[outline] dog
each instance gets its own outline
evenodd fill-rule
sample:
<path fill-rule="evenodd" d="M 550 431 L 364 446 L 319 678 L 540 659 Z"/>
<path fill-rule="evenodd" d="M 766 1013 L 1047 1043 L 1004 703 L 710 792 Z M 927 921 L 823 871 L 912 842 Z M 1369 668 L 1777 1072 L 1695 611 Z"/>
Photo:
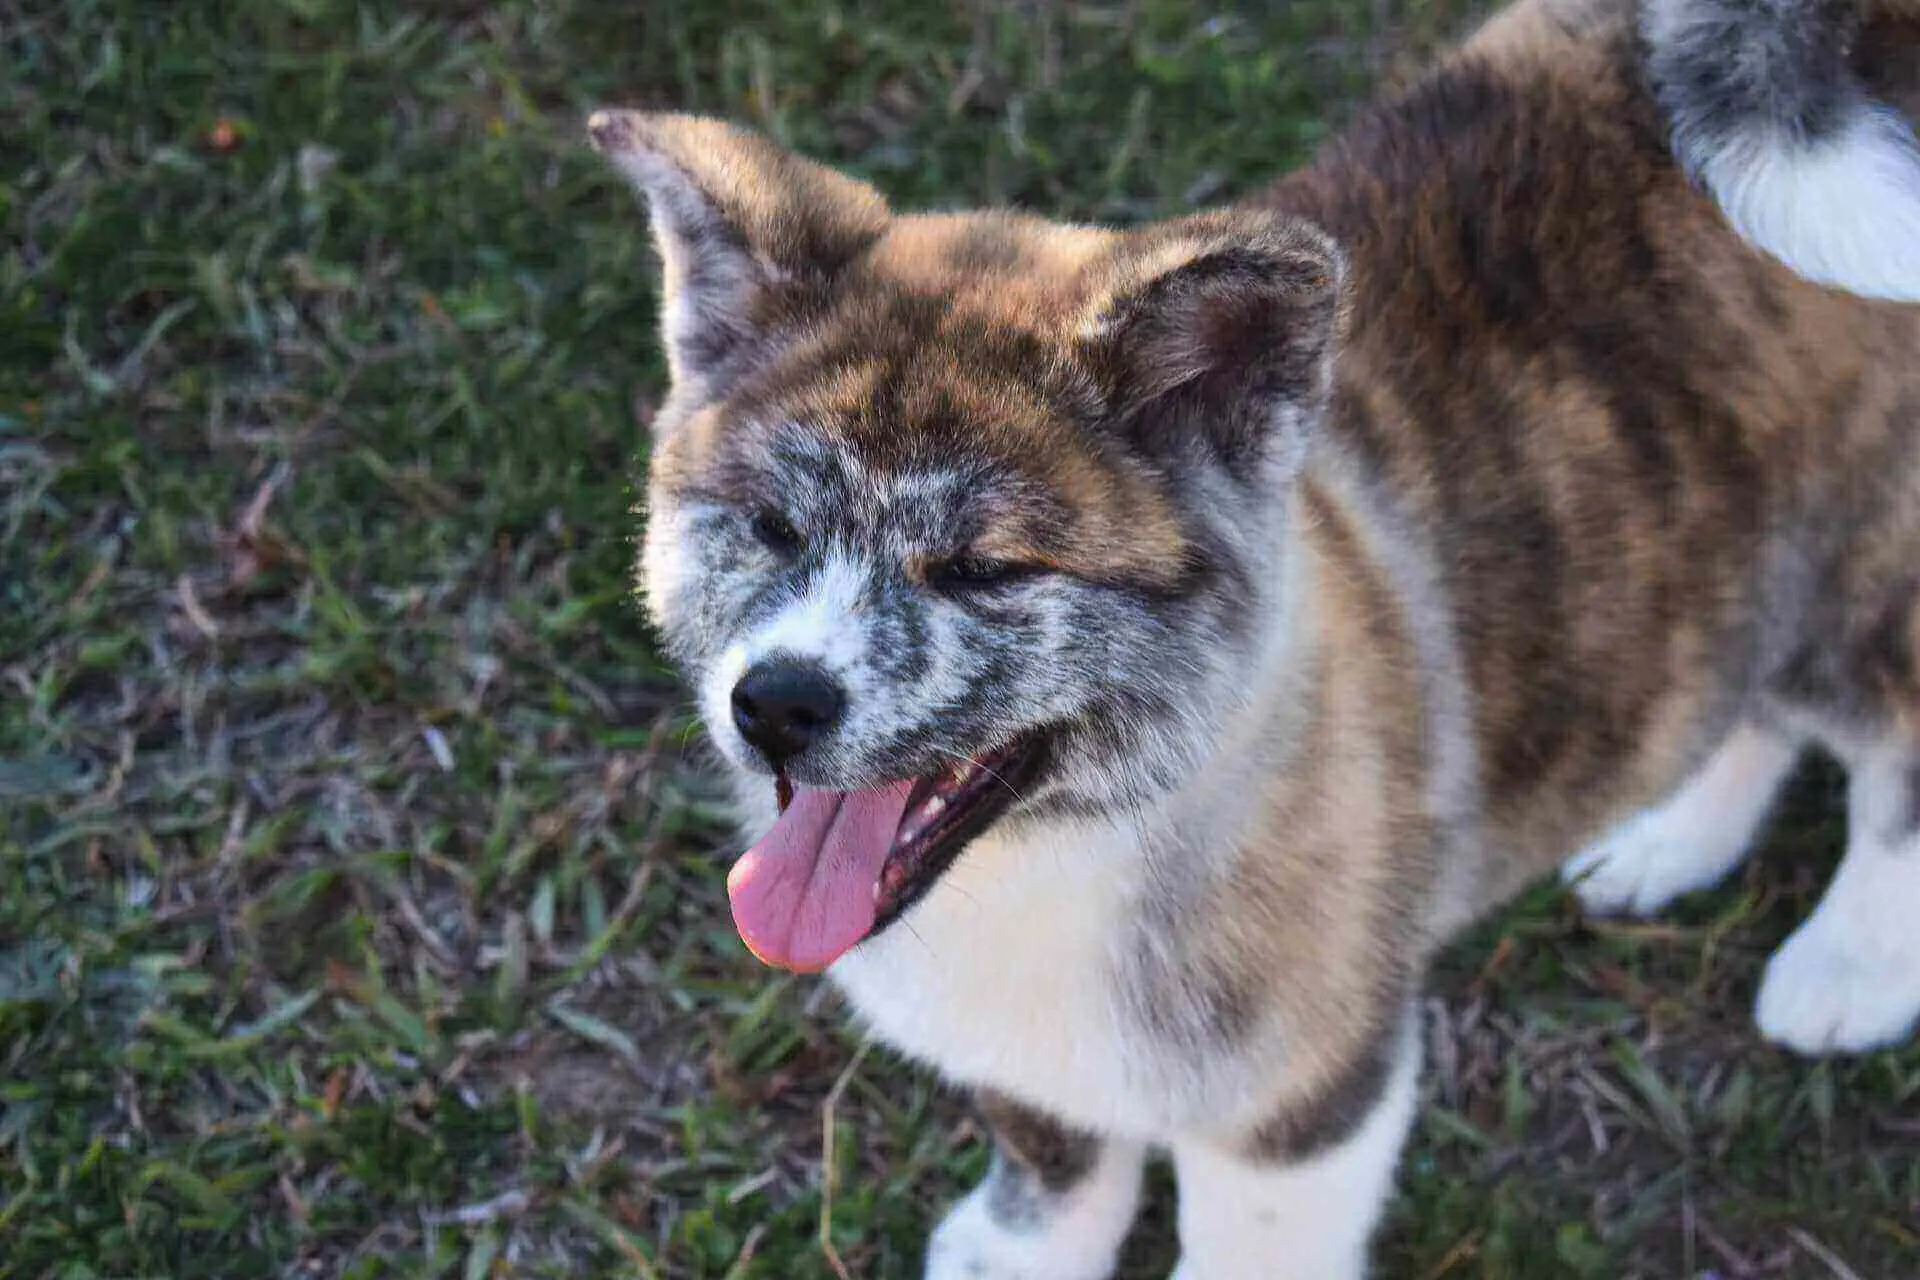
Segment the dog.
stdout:
<path fill-rule="evenodd" d="M 605 109 L 587 122 L 593 145 L 643 193 L 663 267 L 662 328 L 672 384 L 654 421 L 637 576 L 647 611 L 727 766 L 749 844 L 727 878 L 738 933 L 765 964 L 827 975 L 876 1037 L 971 1091 L 994 1136 L 989 1175 L 936 1226 L 924 1256 L 930 1280 L 1091 1280 L 1111 1274 L 1152 1150 L 1170 1154 L 1179 1186 L 1180 1280 L 1363 1276 L 1415 1107 L 1423 1051 L 1416 1004 L 1431 957 L 1463 928 L 1557 868 L 1592 910 L 1648 913 L 1738 864 L 1802 753 L 1819 746 L 1849 769 L 1849 848 L 1822 902 L 1768 963 L 1755 1013 L 1763 1037 L 1806 1054 L 1860 1051 L 1906 1038 L 1920 1012 L 1920 151 L 1920 2 L 1521 0 L 1482 25 L 1415 82 L 1366 106 L 1311 162 L 1236 203 L 1129 228 L 1066 224 L 1015 210 L 897 214 L 873 187 L 716 119 Z"/>

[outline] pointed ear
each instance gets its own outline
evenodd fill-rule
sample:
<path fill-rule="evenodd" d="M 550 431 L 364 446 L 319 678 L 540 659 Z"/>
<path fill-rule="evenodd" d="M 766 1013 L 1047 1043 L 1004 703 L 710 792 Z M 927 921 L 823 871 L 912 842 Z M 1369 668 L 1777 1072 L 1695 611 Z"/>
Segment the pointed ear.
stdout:
<path fill-rule="evenodd" d="M 698 401 L 714 395 L 776 321 L 794 286 L 822 281 L 859 254 L 884 230 L 889 214 L 883 197 L 861 182 L 786 151 L 759 134 L 714 119 L 603 109 L 587 120 L 592 143 L 646 196 L 654 240 L 663 262 L 663 331 L 676 398 Z"/>
<path fill-rule="evenodd" d="M 1334 358 L 1344 335 L 1346 314 L 1345 257 L 1333 239 L 1304 221 L 1269 210 L 1229 210 L 1183 218 L 1126 234 L 1100 269 L 1081 335 L 1117 415 L 1150 432 L 1203 431 L 1228 459 L 1253 457 L 1288 418 L 1320 409 L 1330 392 Z"/>

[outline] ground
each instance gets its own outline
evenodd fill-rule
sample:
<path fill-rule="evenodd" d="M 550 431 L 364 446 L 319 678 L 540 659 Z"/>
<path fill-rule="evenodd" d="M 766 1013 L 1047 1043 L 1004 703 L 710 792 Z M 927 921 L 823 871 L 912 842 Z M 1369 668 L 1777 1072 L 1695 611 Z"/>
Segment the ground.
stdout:
<path fill-rule="evenodd" d="M 879 0 L 377 4 L 0 0 L 0 616 L 0 1277 L 492 1276 L 909 1277 L 932 1216 L 984 1163 L 962 1109 L 924 1075 L 860 1046 L 820 986 L 758 969 L 728 928 L 715 814 L 686 710 L 628 595 L 636 465 L 660 379 L 650 265 L 636 203 L 581 146 L 580 121 L 594 103 L 674 104 L 727 113 L 870 176 L 904 206 L 1007 199 L 1081 218 L 1138 219 L 1239 191 L 1306 153 L 1363 89 L 1468 15 L 1437 0 L 1238 4 Z M 1920 1050 L 1812 1066 L 1758 1045 L 1747 1015 L 1761 961 L 1812 902 L 1837 850 L 1831 774 L 1807 778 L 1752 869 L 1650 925 L 1588 923 L 1548 884 L 1454 949 L 1435 987 L 1428 1099 L 1381 1251 L 1383 1277 L 1911 1276 L 1920 1272 Z M 1126 1274 L 1162 1276 L 1173 1247 L 1164 1178 Z"/>

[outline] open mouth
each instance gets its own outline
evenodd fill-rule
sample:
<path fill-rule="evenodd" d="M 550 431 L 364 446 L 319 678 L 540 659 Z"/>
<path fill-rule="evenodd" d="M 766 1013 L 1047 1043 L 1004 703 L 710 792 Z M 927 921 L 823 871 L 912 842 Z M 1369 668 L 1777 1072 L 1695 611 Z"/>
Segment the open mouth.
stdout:
<path fill-rule="evenodd" d="M 850 791 L 790 787 L 783 778 L 777 785 L 782 811 L 773 828 L 735 863 L 727 880 L 735 924 L 749 949 L 765 963 L 798 971 L 821 970 L 859 942 L 895 922 L 933 886 L 969 843 L 1023 797 L 1044 766 L 1045 741 L 1036 736 L 958 763 L 936 775 Z"/>
<path fill-rule="evenodd" d="M 1023 797 L 1038 773 L 1044 748 L 1041 739 L 1033 738 L 1009 748 L 960 763 L 932 778 L 923 778 L 914 785 L 875 890 L 876 922 L 871 932 L 878 933 L 912 906 L 945 872 L 965 846 Z"/>

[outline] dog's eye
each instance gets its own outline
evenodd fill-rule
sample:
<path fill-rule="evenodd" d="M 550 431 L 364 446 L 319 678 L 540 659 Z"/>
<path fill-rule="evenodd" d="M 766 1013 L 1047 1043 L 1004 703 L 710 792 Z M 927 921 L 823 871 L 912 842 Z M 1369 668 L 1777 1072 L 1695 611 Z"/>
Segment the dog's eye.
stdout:
<path fill-rule="evenodd" d="M 941 590 L 960 591 L 1005 585 L 1026 574 L 1027 568 L 1009 561 L 969 554 L 956 557 L 938 566 L 930 577 L 932 585 Z"/>
<path fill-rule="evenodd" d="M 757 512 L 753 518 L 752 527 L 755 537 L 769 550 L 782 559 L 790 559 L 798 555 L 803 546 L 801 536 L 790 521 L 778 511 L 768 508 Z"/>

